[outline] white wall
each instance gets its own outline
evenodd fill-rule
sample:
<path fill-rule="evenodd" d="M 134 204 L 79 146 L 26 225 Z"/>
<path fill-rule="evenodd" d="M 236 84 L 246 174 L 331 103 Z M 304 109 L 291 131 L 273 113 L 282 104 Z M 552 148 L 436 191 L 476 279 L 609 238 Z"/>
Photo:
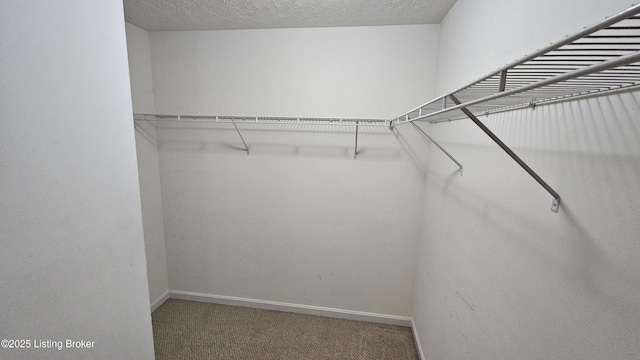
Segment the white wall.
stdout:
<path fill-rule="evenodd" d="M 640 350 L 636 335 L 640 332 L 640 256 L 638 240 L 640 209 L 640 96 L 637 92 L 546 106 L 482 118 L 490 128 L 528 162 L 562 197 L 560 213 L 555 214 L 549 210 L 552 197 L 469 121 L 425 126 L 465 167 L 464 177 L 454 176 L 455 166 L 441 154 L 431 150 L 427 170 L 425 223 L 420 249 L 413 315 L 426 359 L 635 359 Z M 545 1 L 531 2 L 459 0 L 442 24 L 438 90 L 450 90 L 552 41 L 627 7 L 627 1 Z M 500 49 L 495 44 L 510 44 Z"/>
<path fill-rule="evenodd" d="M 411 314 L 416 250 L 422 211 L 422 174 L 388 129 L 360 133 L 358 161 L 353 159 L 354 128 L 329 127 L 321 129 L 305 127 L 241 128 L 252 153 L 248 157 L 240 148 L 242 144 L 232 125 L 221 126 L 216 129 L 185 130 L 162 128 L 158 129 L 169 282 L 169 289 L 406 316 Z M 174 33 L 150 33 L 157 113 L 292 115 L 364 117 L 394 115 L 432 96 L 438 26 L 405 26 L 397 27 L 265 30 Z M 415 56 L 407 57 L 399 53 L 403 45 L 415 48 Z"/>
<path fill-rule="evenodd" d="M 137 122 L 135 126 L 136 142 L 142 209 L 150 300 L 152 306 L 168 291 L 168 284 L 164 230 L 162 200 L 157 143 L 157 132 L 155 127 L 145 122 Z M 126 23 L 127 41 L 133 108 L 134 113 L 155 113 L 149 39 L 149 33 L 133 25 Z"/>
<path fill-rule="evenodd" d="M 118 358 L 154 359 L 143 238 L 128 75 L 124 20 L 122 2 L 35 1 L 3 2 L 0 6 L 0 212 L 0 325 L 0 338 L 31 340 L 31 349 L 0 349 L 1 359 L 45 358 L 50 359 L 97 359 Z M 66 341 L 66 339 L 95 341 L 93 349 L 34 349 L 38 340 Z"/>
<path fill-rule="evenodd" d="M 361 129 L 359 140 L 361 151 L 358 160 L 353 160 L 354 129 L 326 129 L 316 133 L 290 127 L 282 133 L 245 129 L 243 133 L 252 150 L 250 157 L 238 148 L 241 144 L 234 130 L 227 127 L 222 130 L 159 130 L 161 167 L 170 290 L 177 290 L 405 316 L 411 314 L 415 263 L 421 210 L 422 176 L 398 146 L 392 133 L 386 127 L 371 133 Z"/>
<path fill-rule="evenodd" d="M 155 105 L 153 81 L 151 66 L 151 55 L 149 34 L 148 32 L 129 23 L 125 23 L 126 27 L 128 58 L 129 62 L 130 80 L 133 110 L 137 113 L 154 113 L 155 109 Z"/>
<path fill-rule="evenodd" d="M 359 27 L 184 32 L 154 32 L 150 34 L 157 113 L 277 116 L 327 116 L 391 118 L 421 103 L 432 95 L 438 36 L 438 25 L 418 25 L 412 26 Z"/>

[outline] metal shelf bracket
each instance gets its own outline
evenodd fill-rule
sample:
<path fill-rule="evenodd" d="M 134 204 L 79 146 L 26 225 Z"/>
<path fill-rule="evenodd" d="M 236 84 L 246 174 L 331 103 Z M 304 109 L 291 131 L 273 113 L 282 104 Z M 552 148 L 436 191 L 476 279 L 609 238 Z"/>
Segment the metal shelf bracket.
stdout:
<path fill-rule="evenodd" d="M 470 111 L 465 106 L 461 106 L 460 110 L 469 118 L 486 134 L 499 146 L 532 177 L 546 190 L 553 196 L 553 200 L 551 210 L 556 213 L 559 211 L 560 195 L 552 188 L 516 154 L 502 141 L 485 125 Z M 452 94 L 448 96 L 456 105 L 460 105 L 462 103 Z"/>
<path fill-rule="evenodd" d="M 355 132 L 355 141 L 354 156 L 354 160 L 357 160 L 358 150 L 358 131 L 359 125 L 358 127 L 359 121 L 356 121 Z"/>
<path fill-rule="evenodd" d="M 413 122 L 411 122 L 415 129 L 435 145 L 454 162 L 459 168 L 459 173 L 461 177 L 463 173 L 463 166 L 448 152 L 439 144 L 432 138 L 421 128 Z"/>
<path fill-rule="evenodd" d="M 250 152 L 248 147 L 238 127 L 235 122 L 235 121 L 231 120 L 233 121 L 231 121 L 237 132 L 245 148 L 246 154 L 249 155 L 250 155 Z"/>

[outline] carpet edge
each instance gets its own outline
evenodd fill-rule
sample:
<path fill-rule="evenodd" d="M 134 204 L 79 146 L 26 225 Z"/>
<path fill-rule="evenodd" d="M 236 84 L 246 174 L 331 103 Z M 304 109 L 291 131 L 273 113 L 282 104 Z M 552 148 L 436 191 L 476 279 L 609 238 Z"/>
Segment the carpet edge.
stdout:
<path fill-rule="evenodd" d="M 316 306 L 256 299 L 191 292 L 178 290 L 168 290 L 168 298 L 204 302 L 269 310 L 327 317 L 368 322 L 408 327 L 412 327 L 412 318 L 403 316 L 374 313 L 332 308 Z"/>

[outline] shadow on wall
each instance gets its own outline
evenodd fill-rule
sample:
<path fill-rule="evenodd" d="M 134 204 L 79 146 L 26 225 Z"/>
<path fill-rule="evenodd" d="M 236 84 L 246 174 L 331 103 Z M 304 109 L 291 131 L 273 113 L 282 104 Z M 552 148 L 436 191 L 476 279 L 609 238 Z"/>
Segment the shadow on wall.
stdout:
<path fill-rule="evenodd" d="M 152 124 L 143 122 L 134 122 L 135 130 L 147 141 L 153 146 L 157 148 L 158 146 L 158 141 L 154 126 Z"/>
<path fill-rule="evenodd" d="M 410 125 L 402 125 L 400 126 L 395 126 L 392 131 L 403 150 L 409 157 L 416 168 L 421 174 L 424 179 L 427 174 L 427 165 L 431 148 L 429 141 Z"/>
<path fill-rule="evenodd" d="M 474 124 L 460 123 L 439 126 L 436 136 L 465 166 L 465 176 L 453 178 L 448 174 L 448 163 L 433 151 L 427 169 L 427 219 L 443 225 L 435 229 L 427 229 L 426 242 L 433 244 L 464 239 L 472 250 L 460 247 L 462 262 L 476 265 L 481 274 L 486 273 L 482 260 L 509 265 L 501 269 L 518 269 L 524 274 L 533 269 L 551 278 L 554 285 L 540 291 L 559 301 L 574 301 L 573 311 L 600 311 L 597 316 L 590 314 L 585 321 L 606 318 L 613 324 L 628 322 L 629 316 L 639 318 L 640 272 L 637 239 L 640 232 L 640 112 L 640 93 L 636 92 L 586 100 L 539 106 L 535 111 L 525 110 L 498 114 L 483 119 L 488 126 L 560 193 L 562 200 L 560 214 L 553 214 L 545 207 L 536 206 L 551 200 L 546 193 L 494 144 L 486 141 L 479 132 L 476 137 L 469 136 L 468 128 L 462 139 L 456 138 L 458 130 Z M 506 285 L 492 289 L 496 296 L 517 297 L 525 304 L 527 296 L 536 296 L 535 287 L 545 282 L 524 286 L 517 283 L 524 280 L 509 274 L 500 274 Z M 557 284 L 565 284 L 567 294 L 561 294 Z M 480 307 L 482 299 L 468 299 Z M 510 306 L 519 307 L 517 302 L 507 302 Z M 535 280 L 530 273 L 527 281 Z M 520 295 L 506 294 L 521 291 Z M 515 260 L 524 263 L 512 265 Z"/>
<path fill-rule="evenodd" d="M 356 151 L 356 140 L 355 127 L 323 125 L 318 126 L 302 125 L 252 125 L 239 127 L 242 139 L 232 124 L 184 124 L 172 125 L 162 124 L 156 128 L 158 132 L 157 147 L 162 151 L 235 155 L 247 155 L 247 150 L 244 146 L 243 139 L 246 143 L 251 156 L 267 156 L 331 158 L 353 159 Z M 387 127 L 361 127 L 358 132 L 357 143 L 357 159 L 367 160 L 396 161 L 401 159 L 401 151 Z M 153 134 L 137 124 L 136 129 L 144 134 L 146 138 L 153 139 Z"/>
<path fill-rule="evenodd" d="M 623 159 L 612 157 L 604 157 L 596 161 L 573 155 L 564 159 L 583 164 L 572 168 L 586 172 L 593 170 L 600 174 L 635 171 L 634 185 L 628 188 L 635 194 L 617 194 L 618 200 L 627 195 L 619 204 L 618 210 L 604 204 L 601 208 L 595 200 L 587 206 L 585 198 L 579 200 L 580 206 L 571 200 L 575 198 L 573 192 L 562 191 L 563 201 L 559 214 L 552 214 L 548 208 L 533 207 L 521 199 L 512 199 L 518 203 L 507 206 L 497 202 L 485 193 L 459 184 L 457 172 L 448 176 L 427 176 L 426 188 L 446 196 L 439 199 L 432 199 L 443 213 L 455 213 L 457 218 L 465 214 L 465 222 L 447 221 L 447 226 L 458 227 L 467 233 L 469 241 L 474 241 L 485 234 L 478 229 L 489 228 L 492 241 L 500 240 L 506 241 L 499 246 L 512 248 L 518 252 L 525 253 L 526 257 L 545 267 L 555 267 L 556 273 L 563 274 L 581 283 L 585 289 L 615 298 L 617 293 L 625 293 L 620 299 L 628 298 L 626 289 L 640 294 L 640 272 L 636 272 L 638 266 L 627 262 L 627 266 L 604 252 L 603 248 L 616 243 L 635 242 L 640 229 L 637 219 L 640 218 L 640 168 L 640 159 L 629 157 Z M 599 289 L 599 285 L 609 283 L 616 274 L 621 275 L 619 279 L 626 279 L 627 286 L 614 289 Z M 601 189 L 596 180 L 584 197 Z M 571 259 L 561 259 L 556 255 L 568 253 L 574 254 Z M 599 220 L 590 222 L 585 213 L 592 213 Z M 486 153 L 487 149 L 472 147 L 469 151 Z M 533 196 L 546 197 L 546 193 L 536 192 Z M 521 211 L 513 211 L 516 206 L 526 208 Z M 621 251 L 614 255 L 625 257 L 625 252 Z M 628 303 L 629 309 L 638 304 Z M 556 222 L 548 217 L 559 217 Z M 500 157 L 500 153 L 495 152 L 493 156 Z M 496 183 L 497 187 L 509 185 Z M 438 218 L 427 214 L 426 218 Z M 542 213 L 532 215 L 532 211 Z M 607 176 L 599 175 L 604 180 Z"/>

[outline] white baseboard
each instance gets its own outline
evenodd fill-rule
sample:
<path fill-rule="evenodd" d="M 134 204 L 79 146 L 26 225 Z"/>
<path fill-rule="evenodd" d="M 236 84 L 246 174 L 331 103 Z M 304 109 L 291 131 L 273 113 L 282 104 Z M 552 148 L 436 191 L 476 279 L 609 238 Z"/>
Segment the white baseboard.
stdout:
<path fill-rule="evenodd" d="M 175 290 L 169 290 L 169 298 L 229 305 L 255 308 L 269 310 L 295 313 L 321 316 L 344 319 L 370 322 L 410 327 L 412 326 L 412 318 L 400 316 L 363 312 L 307 305 L 296 304 L 246 298 L 217 295 L 190 292 Z"/>
<path fill-rule="evenodd" d="M 167 290 L 161 295 L 151 303 L 151 312 L 155 311 L 158 307 L 162 305 L 166 300 L 170 298 L 170 294 L 169 290 Z"/>
<path fill-rule="evenodd" d="M 423 350 L 420 341 L 417 331 L 414 319 L 412 317 L 411 320 L 411 326 L 413 334 L 414 340 L 418 353 L 420 360 L 425 360 L 425 358 Z"/>

